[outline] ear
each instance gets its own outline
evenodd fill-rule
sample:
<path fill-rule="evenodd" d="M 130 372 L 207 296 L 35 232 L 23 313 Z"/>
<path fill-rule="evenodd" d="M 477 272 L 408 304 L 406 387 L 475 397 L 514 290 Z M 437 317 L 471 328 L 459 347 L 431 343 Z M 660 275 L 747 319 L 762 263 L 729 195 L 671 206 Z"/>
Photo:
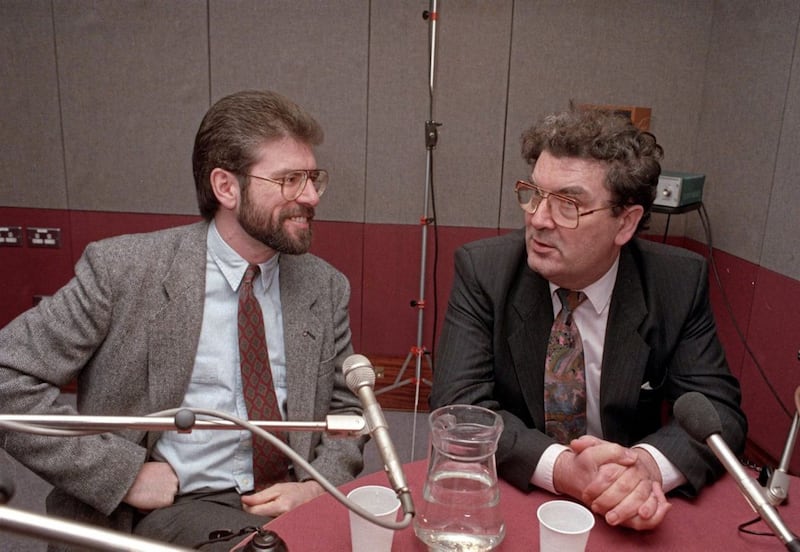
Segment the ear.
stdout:
<path fill-rule="evenodd" d="M 615 244 L 620 247 L 632 239 L 636 232 L 639 223 L 644 213 L 644 208 L 640 205 L 631 205 L 626 207 L 623 213 L 618 217 L 619 223 L 618 231 L 615 237 Z"/>
<path fill-rule="evenodd" d="M 239 205 L 240 201 L 241 188 L 238 180 L 234 174 L 221 168 L 214 168 L 210 174 L 210 182 L 212 190 L 221 207 L 230 210 L 234 210 Z"/>

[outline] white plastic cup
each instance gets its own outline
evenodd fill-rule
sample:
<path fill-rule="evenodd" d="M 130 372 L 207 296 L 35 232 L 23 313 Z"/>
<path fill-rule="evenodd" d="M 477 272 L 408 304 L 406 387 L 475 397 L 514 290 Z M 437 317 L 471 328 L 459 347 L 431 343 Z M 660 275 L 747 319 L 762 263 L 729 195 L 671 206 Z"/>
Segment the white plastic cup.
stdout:
<path fill-rule="evenodd" d="M 350 511 L 350 529 L 352 548 L 352 552 L 390 552 L 394 536 L 394 531 L 377 525 Z M 356 488 L 347 495 L 348 499 L 370 512 L 378 519 L 392 521 L 396 520 L 400 502 L 394 491 L 388 487 L 369 485 Z"/>
<path fill-rule="evenodd" d="M 543 503 L 537 510 L 540 532 L 540 552 L 584 552 L 590 532 L 595 523 L 595 518 L 592 512 L 580 504 L 564 500 L 554 500 Z"/>

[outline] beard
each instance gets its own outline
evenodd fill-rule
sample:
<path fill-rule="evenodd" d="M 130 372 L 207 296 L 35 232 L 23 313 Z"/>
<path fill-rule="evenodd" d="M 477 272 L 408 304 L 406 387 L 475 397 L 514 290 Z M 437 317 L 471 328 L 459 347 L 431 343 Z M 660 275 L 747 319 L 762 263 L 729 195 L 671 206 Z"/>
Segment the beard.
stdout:
<path fill-rule="evenodd" d="M 237 219 L 241 227 L 252 237 L 272 249 L 280 253 L 295 255 L 307 253 L 310 247 L 313 233 L 310 227 L 300 230 L 295 235 L 291 234 L 284 229 L 284 222 L 293 217 L 300 216 L 308 218 L 309 226 L 314 214 L 314 209 L 297 205 L 280 210 L 276 217 L 258 210 L 250 200 L 249 194 L 245 193 L 242 197 L 241 207 Z"/>

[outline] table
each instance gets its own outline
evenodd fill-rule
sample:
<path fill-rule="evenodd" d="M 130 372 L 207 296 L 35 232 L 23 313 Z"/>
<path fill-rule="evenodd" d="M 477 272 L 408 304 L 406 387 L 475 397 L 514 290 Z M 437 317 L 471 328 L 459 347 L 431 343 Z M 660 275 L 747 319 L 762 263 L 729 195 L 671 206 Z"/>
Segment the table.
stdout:
<path fill-rule="evenodd" d="M 667 214 L 667 219 L 662 241 L 662 243 L 666 243 L 668 235 L 671 216 L 674 214 L 683 214 L 694 210 L 703 209 L 703 203 L 702 201 L 676 207 L 671 207 L 654 204 L 651 207 L 651 212 L 656 213 Z M 702 219 L 702 213 L 701 215 L 701 221 Z"/>
<path fill-rule="evenodd" d="M 757 517 L 740 493 L 734 480 L 728 475 L 705 489 L 697 499 L 669 498 L 673 506 L 662 524 L 654 531 L 642 532 L 607 525 L 599 516 L 587 544 L 587 552 L 610 550 L 619 551 L 647 549 L 656 550 L 731 550 L 786 550 L 785 546 L 775 536 L 756 536 L 737 532 L 737 525 Z M 332 496 L 325 494 L 270 522 L 267 526 L 283 538 L 290 552 L 350 552 L 349 511 Z M 535 509 L 541 504 L 556 497 L 538 489 L 526 494 L 500 480 L 501 503 L 506 525 L 506 536 L 498 551 L 514 552 L 538 550 L 539 532 Z M 800 529 L 800 479 L 793 478 L 787 502 L 778 508 L 779 514 L 790 529 L 797 533 Z M 427 459 L 403 465 L 416 507 L 422 503 L 421 494 L 427 468 Z M 426 552 L 426 546 L 415 537 L 412 525 L 395 534 L 392 552 Z M 369 484 L 390 485 L 384 472 L 377 472 L 360 478 L 341 487 L 345 493 L 355 487 Z M 760 521 L 749 528 L 769 533 L 769 528 Z"/>

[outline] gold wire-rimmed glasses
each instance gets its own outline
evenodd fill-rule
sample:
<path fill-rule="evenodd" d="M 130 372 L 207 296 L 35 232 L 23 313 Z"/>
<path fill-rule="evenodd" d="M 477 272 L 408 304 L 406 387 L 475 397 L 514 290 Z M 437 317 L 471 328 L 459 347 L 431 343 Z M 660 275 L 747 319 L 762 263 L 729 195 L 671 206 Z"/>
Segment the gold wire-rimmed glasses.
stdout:
<path fill-rule="evenodd" d="M 329 173 L 325 170 L 316 169 L 312 170 L 294 170 L 287 173 L 282 177 L 278 179 L 268 178 L 246 173 L 242 175 L 275 184 L 280 185 L 283 198 L 288 201 L 292 201 L 298 198 L 303 192 L 307 183 L 311 181 L 315 189 L 318 196 L 322 196 L 326 188 L 329 181 Z"/>
<path fill-rule="evenodd" d="M 613 206 L 607 206 L 581 212 L 578 203 L 572 198 L 556 193 L 547 191 L 535 184 L 524 180 L 518 180 L 515 185 L 515 191 L 520 207 L 525 211 L 531 214 L 535 214 L 537 209 L 545 199 L 549 200 L 550 213 L 553 220 L 558 226 L 570 229 L 578 228 L 579 218 L 596 212 L 613 208 Z"/>

